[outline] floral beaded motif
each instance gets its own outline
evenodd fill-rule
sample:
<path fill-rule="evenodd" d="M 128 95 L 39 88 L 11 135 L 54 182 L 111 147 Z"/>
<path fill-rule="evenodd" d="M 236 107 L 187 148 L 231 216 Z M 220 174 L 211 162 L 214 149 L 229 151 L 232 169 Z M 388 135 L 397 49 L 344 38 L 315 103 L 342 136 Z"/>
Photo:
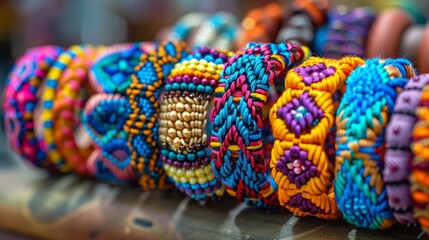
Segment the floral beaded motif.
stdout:
<path fill-rule="evenodd" d="M 266 103 L 270 89 L 277 77 L 293 64 L 306 58 L 305 51 L 298 46 L 290 43 L 277 44 L 257 44 L 251 43 L 239 51 L 225 64 L 225 68 L 221 75 L 218 87 L 215 92 L 214 108 L 211 113 L 211 120 L 213 124 L 211 142 L 212 151 L 215 174 L 221 178 L 226 187 L 229 194 L 248 204 L 268 208 L 278 206 L 277 193 L 277 186 L 267 173 L 264 150 L 262 144 L 263 108 Z"/>
<path fill-rule="evenodd" d="M 130 113 L 123 129 L 129 134 L 128 142 L 131 152 L 131 164 L 138 174 L 140 185 L 145 189 L 165 189 L 170 186 L 166 173 L 159 158 L 158 135 L 158 121 L 160 108 L 159 99 L 164 81 L 176 63 L 188 55 L 186 45 L 181 42 L 164 42 L 156 46 L 154 50 L 142 55 L 140 60 L 140 64 L 136 67 L 136 73 L 132 77 L 132 82 L 127 90 L 127 94 L 129 98 Z"/>
<path fill-rule="evenodd" d="M 301 65 L 290 71 L 285 80 L 286 90 L 272 108 L 270 115 L 275 140 L 272 155 L 271 167 L 273 167 L 272 174 L 279 186 L 279 199 L 281 204 L 299 216 L 311 215 L 326 219 L 335 219 L 340 217 L 332 191 L 333 169 L 326 146 L 326 142 L 333 126 L 335 109 L 338 105 L 337 94 L 344 91 L 346 77 L 358 65 L 364 62 L 358 58 L 346 58 L 339 60 L 317 58 L 313 57 L 308 59 Z"/>
<path fill-rule="evenodd" d="M 223 65 L 228 59 L 227 55 L 205 47 L 201 47 L 196 50 L 190 55 L 184 59 L 174 67 L 166 81 L 165 91 L 162 97 L 160 117 L 159 118 L 159 136 L 162 148 L 161 153 L 161 158 L 164 163 L 164 168 L 177 187 L 195 200 L 205 200 L 211 198 L 215 198 L 223 195 L 224 188 L 219 179 L 214 175 L 206 149 L 208 145 L 207 142 L 207 135 L 205 129 L 207 126 L 207 111 L 209 102 L 212 97 L 219 78 L 220 73 L 223 69 Z"/>

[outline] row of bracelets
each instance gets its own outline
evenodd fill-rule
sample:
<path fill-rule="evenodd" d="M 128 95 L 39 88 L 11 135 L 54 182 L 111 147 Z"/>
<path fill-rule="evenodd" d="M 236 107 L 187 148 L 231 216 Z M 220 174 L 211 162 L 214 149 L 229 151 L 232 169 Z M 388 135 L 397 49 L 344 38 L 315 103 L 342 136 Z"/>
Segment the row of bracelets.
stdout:
<path fill-rule="evenodd" d="M 429 75 L 418 75 L 407 59 L 362 59 L 358 57 L 329 58 L 311 57 L 307 48 L 291 42 L 276 44 L 249 43 L 235 53 L 200 47 L 190 51 L 184 42 L 144 42 L 105 47 L 84 45 L 63 49 L 54 45 L 29 49 L 17 62 L 9 76 L 3 98 L 5 126 L 12 149 L 33 165 L 59 173 L 72 172 L 119 184 L 139 183 L 144 190 L 169 189 L 173 186 L 195 200 L 203 202 L 220 198 L 226 193 L 249 205 L 272 209 L 285 208 L 299 216 L 311 216 L 331 220 L 342 217 L 355 226 L 374 229 L 388 228 L 395 222 L 411 225 L 420 224 L 424 231 L 429 232 L 429 182 Z"/>

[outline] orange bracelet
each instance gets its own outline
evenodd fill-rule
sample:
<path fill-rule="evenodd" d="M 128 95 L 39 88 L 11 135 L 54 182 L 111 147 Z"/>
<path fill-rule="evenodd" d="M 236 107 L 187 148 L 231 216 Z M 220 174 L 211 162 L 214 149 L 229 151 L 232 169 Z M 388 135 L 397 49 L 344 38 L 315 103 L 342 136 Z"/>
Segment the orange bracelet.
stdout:
<path fill-rule="evenodd" d="M 345 90 L 345 81 L 348 75 L 359 65 L 363 63 L 362 59 L 355 57 L 347 57 L 339 60 L 311 57 L 302 64 L 289 72 L 285 80 L 286 89 L 271 110 L 270 115 L 270 121 L 273 127 L 273 133 L 275 140 L 271 158 L 272 175 L 277 183 L 280 204 L 299 216 L 314 216 L 324 219 L 337 219 L 341 217 L 335 201 L 333 189 L 334 170 L 333 165 L 335 153 L 334 145 L 335 135 L 334 127 L 335 111 L 339 103 L 339 98 Z"/>

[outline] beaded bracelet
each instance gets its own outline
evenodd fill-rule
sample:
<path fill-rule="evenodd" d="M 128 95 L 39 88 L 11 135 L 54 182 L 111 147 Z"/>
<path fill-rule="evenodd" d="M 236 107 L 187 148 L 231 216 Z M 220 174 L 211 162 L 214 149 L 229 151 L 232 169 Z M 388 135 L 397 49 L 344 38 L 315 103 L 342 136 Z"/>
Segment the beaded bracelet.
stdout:
<path fill-rule="evenodd" d="M 239 30 L 235 39 L 235 47 L 239 49 L 245 46 L 249 42 L 273 42 L 276 37 L 283 19 L 284 11 L 282 6 L 275 3 L 271 3 L 261 8 L 251 9 L 246 15 L 243 20 L 241 25 L 241 29 Z"/>
<path fill-rule="evenodd" d="M 91 159 L 97 159 L 103 162 L 106 167 L 102 172 L 102 177 L 107 174 L 108 169 L 117 181 L 130 181 L 135 179 L 135 174 L 131 164 L 131 153 L 128 144 L 128 135 L 123 129 L 130 111 L 128 99 L 117 94 L 109 94 L 101 93 L 93 95 L 87 102 L 82 117 L 82 123 L 85 129 L 91 138 L 95 142 L 96 150 Z"/>
<path fill-rule="evenodd" d="M 428 234 L 429 232 L 429 216 L 428 212 L 429 198 L 429 154 L 429 99 L 429 85 L 426 85 L 423 89 L 419 106 L 416 111 L 417 122 L 412 133 L 412 143 L 411 148 L 414 155 L 411 168 L 411 174 L 409 179 L 411 183 L 411 187 L 410 191 L 414 206 L 413 211 L 413 216 L 421 226 L 422 230 Z"/>
<path fill-rule="evenodd" d="M 374 229 L 381 229 L 390 227 L 394 222 L 393 213 L 388 205 L 387 195 L 382 178 L 382 173 L 384 166 L 384 129 L 387 125 L 394 108 L 397 92 L 403 88 L 410 77 L 414 77 L 414 69 L 408 60 L 402 59 L 368 59 L 363 66 L 356 68 L 346 81 L 347 87 L 337 112 L 336 125 L 337 125 L 336 176 L 334 183 L 335 196 L 340 210 L 347 221 L 359 227 Z"/>
<path fill-rule="evenodd" d="M 105 182 L 118 185 L 129 185 L 133 183 L 134 178 L 130 179 L 126 179 L 120 178 L 116 175 L 111 170 L 105 163 L 105 162 L 109 161 L 104 155 L 103 157 L 103 152 L 101 148 L 96 148 L 91 154 L 88 158 L 86 164 L 87 169 L 91 176 L 93 176 L 99 180 Z"/>
<path fill-rule="evenodd" d="M 410 147 L 412 131 L 413 127 L 417 120 L 415 114 L 415 109 L 418 107 L 423 87 L 429 83 L 429 75 L 420 75 L 411 79 L 404 87 L 404 91 L 399 94 L 395 104 L 394 110 L 389 123 L 386 129 L 386 142 L 385 165 L 383 172 L 383 178 L 386 188 L 388 200 L 394 216 L 397 221 L 402 224 L 416 224 L 412 211 L 413 205 L 409 191 L 410 185 L 408 180 L 411 170 L 411 161 L 413 156 Z"/>
<path fill-rule="evenodd" d="M 335 111 L 338 106 L 340 98 L 345 89 L 345 81 L 348 75 L 359 65 L 363 64 L 363 60 L 356 57 L 349 57 L 339 60 L 311 57 L 299 66 L 289 71 L 285 81 L 286 90 L 271 109 L 270 116 L 275 142 L 272 150 L 271 161 L 272 174 L 279 188 L 278 192 L 280 204 L 299 216 L 314 216 L 329 220 L 336 219 L 341 217 L 334 198 L 333 187 L 334 138 L 332 136 L 335 132 L 334 120 L 335 116 Z"/>
<path fill-rule="evenodd" d="M 372 9 L 363 7 L 352 9 L 348 9 L 344 6 L 340 6 L 330 12 L 327 29 L 327 34 L 322 51 L 323 56 L 329 58 L 339 58 L 343 56 L 354 56 L 363 57 L 365 54 L 365 46 L 370 27 L 375 19 L 375 13 Z"/>
<path fill-rule="evenodd" d="M 77 58 L 83 58 L 85 54 L 85 47 L 75 45 L 62 53 L 49 71 L 44 89 L 41 98 L 41 104 L 42 108 L 41 113 L 41 129 L 38 130 L 42 135 L 45 141 L 45 146 L 43 146 L 47 153 L 50 161 L 60 172 L 70 172 L 70 167 L 61 154 L 57 147 L 57 142 L 55 142 L 53 108 L 59 79 L 64 75 L 71 74 L 71 72 L 67 73 L 66 71 L 69 66 L 73 64 L 73 61 Z M 86 74 L 81 74 L 82 76 Z"/>
<path fill-rule="evenodd" d="M 87 135 L 82 132 L 80 116 L 86 101 L 89 98 L 86 95 L 93 91 L 89 86 L 89 81 L 88 74 L 90 67 L 93 63 L 102 49 L 89 47 L 84 50 L 83 56 L 76 56 L 63 73 L 59 79 L 56 89 L 56 93 L 54 98 L 52 112 L 54 138 L 58 151 L 70 169 L 82 175 L 88 175 L 86 165 L 86 161 L 92 151 L 94 150 Z"/>
<path fill-rule="evenodd" d="M 225 54 L 202 46 L 185 58 L 173 68 L 167 80 L 161 103 L 159 119 L 159 136 L 161 149 L 161 158 L 164 164 L 164 168 L 179 190 L 198 201 L 202 201 L 222 196 L 224 192 L 224 187 L 219 178 L 214 175 L 207 150 L 207 135 L 205 131 L 207 124 L 207 112 L 210 100 L 213 96 L 224 64 L 232 54 L 231 52 Z"/>
<path fill-rule="evenodd" d="M 141 62 L 136 68 L 136 74 L 132 76 L 132 82 L 127 91 L 129 98 L 130 113 L 123 129 L 129 134 L 128 143 L 131 153 L 131 165 L 136 171 L 138 175 L 140 185 L 146 190 L 153 189 L 165 189 L 170 187 L 166 173 L 163 168 L 162 162 L 159 158 L 158 135 L 158 120 L 160 108 L 158 100 L 161 93 L 162 87 L 164 80 L 168 75 L 175 64 L 188 54 L 186 44 L 182 42 L 164 42 L 155 47 L 155 50 L 141 56 Z"/>
<path fill-rule="evenodd" d="M 198 26 L 208 18 L 208 14 L 197 12 L 193 12 L 195 13 L 190 13 L 180 18 L 172 28 L 170 32 L 166 38 L 170 41 L 184 41 L 188 42 L 191 34 Z"/>
<path fill-rule="evenodd" d="M 131 85 L 131 75 L 135 73 L 134 69 L 139 63 L 140 58 L 142 54 L 151 51 L 154 47 L 154 43 L 150 42 L 137 42 L 132 44 L 118 44 L 108 47 L 104 50 L 100 54 L 95 64 L 92 65 L 90 75 L 90 80 L 91 86 L 95 89 L 97 93 L 118 93 L 122 95 L 126 95 L 126 89 Z"/>
<path fill-rule="evenodd" d="M 219 12 L 214 14 L 201 24 L 201 26 L 196 30 L 195 37 L 191 43 L 196 47 L 206 46 L 211 47 L 216 49 L 227 50 L 232 49 L 233 41 L 235 37 L 238 26 L 237 18 L 233 14 L 226 12 Z"/>
<path fill-rule="evenodd" d="M 271 179 L 267 170 L 262 144 L 262 134 L 263 116 L 262 111 L 271 87 L 276 77 L 284 73 L 288 68 L 307 57 L 308 53 L 299 46 L 291 43 L 273 44 L 261 44 L 249 43 L 246 47 L 235 54 L 225 65 L 220 77 L 219 84 L 215 91 L 214 108 L 211 113 L 212 131 L 211 142 L 214 173 L 221 178 L 229 194 L 236 197 L 239 201 L 243 201 L 250 205 L 254 205 L 258 207 L 273 207 L 278 206 L 277 193 L 277 187 L 273 179 Z"/>
<path fill-rule="evenodd" d="M 34 122 L 35 115 L 34 111 L 38 100 L 38 92 L 43 83 L 48 72 L 58 56 L 62 53 L 62 48 L 54 46 L 44 46 L 27 50 L 24 55 L 17 60 L 14 68 L 8 78 L 8 82 L 5 88 L 3 99 L 4 119 L 6 131 L 12 148 L 26 160 L 36 166 L 46 168 L 51 168 L 46 153 L 39 144 L 44 140 L 36 137 Z"/>

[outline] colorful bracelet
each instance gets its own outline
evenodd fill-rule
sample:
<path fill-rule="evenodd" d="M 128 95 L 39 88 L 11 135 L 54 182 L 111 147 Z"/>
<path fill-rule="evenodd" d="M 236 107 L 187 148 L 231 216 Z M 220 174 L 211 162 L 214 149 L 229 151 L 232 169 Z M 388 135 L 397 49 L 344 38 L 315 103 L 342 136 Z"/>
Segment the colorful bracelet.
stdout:
<path fill-rule="evenodd" d="M 159 119 L 159 136 L 161 149 L 161 158 L 164 164 L 164 168 L 178 189 L 199 202 L 223 196 L 224 188 L 219 178 L 214 175 L 210 161 L 209 154 L 206 150 L 208 143 L 207 135 L 205 129 L 207 125 L 207 112 L 216 87 L 224 64 L 233 53 L 222 53 L 206 47 L 202 47 L 197 49 L 174 67 L 166 81 L 165 89 L 162 98 Z"/>
<path fill-rule="evenodd" d="M 88 136 L 82 131 L 80 116 L 89 95 L 93 91 L 90 87 L 88 74 L 89 70 L 102 48 L 88 47 L 84 49 L 84 55 L 75 57 L 60 77 L 56 87 L 56 93 L 54 97 L 52 111 L 53 127 L 53 131 L 56 147 L 68 167 L 72 170 L 82 175 L 88 175 L 86 164 L 86 160 L 94 149 Z"/>
<path fill-rule="evenodd" d="M 193 31 L 197 29 L 201 23 L 205 21 L 209 16 L 207 14 L 198 12 L 194 12 L 186 15 L 180 18 L 172 28 L 170 32 L 166 38 L 170 41 L 183 41 L 188 42 L 190 37 L 191 36 Z"/>
<path fill-rule="evenodd" d="M 271 87 L 274 83 L 276 77 L 285 72 L 290 66 L 306 58 L 309 54 L 299 46 L 291 43 L 271 44 L 260 44 L 250 43 L 229 59 L 221 75 L 218 86 L 215 91 L 214 108 L 211 113 L 212 131 L 211 142 L 214 173 L 221 178 L 229 194 L 236 197 L 239 201 L 243 201 L 250 205 L 254 205 L 258 207 L 273 207 L 278 206 L 277 193 L 277 187 L 273 179 L 271 179 L 267 170 L 262 144 L 263 108 L 268 96 Z"/>
<path fill-rule="evenodd" d="M 197 29 L 195 33 L 195 37 L 191 43 L 196 47 L 208 46 L 213 48 L 228 51 L 226 50 L 232 49 L 235 37 L 238 27 L 238 22 L 236 18 L 233 14 L 226 12 L 219 12 L 214 14 L 201 24 L 201 26 Z"/>
<path fill-rule="evenodd" d="M 140 63 L 136 68 L 136 74 L 132 76 L 132 82 L 127 91 L 129 98 L 130 113 L 123 129 L 129 134 L 128 143 L 131 153 L 131 164 L 137 172 L 140 184 L 145 190 L 156 189 L 165 189 L 171 186 L 164 170 L 162 162 L 159 157 L 158 136 L 158 120 L 160 108 L 158 100 L 162 90 L 162 85 L 175 64 L 188 55 L 186 44 L 182 42 L 164 42 L 156 46 L 155 50 L 141 56 Z"/>
<path fill-rule="evenodd" d="M 388 123 L 393 110 L 397 94 L 414 74 L 414 70 L 410 62 L 404 59 L 368 59 L 363 66 L 356 68 L 346 81 L 347 87 L 338 109 L 336 121 L 337 129 L 336 176 L 334 183 L 335 196 L 340 210 L 347 221 L 359 227 L 374 229 L 382 229 L 390 227 L 394 222 L 393 213 L 388 205 L 387 195 L 382 176 L 384 161 L 384 130 Z"/>
<path fill-rule="evenodd" d="M 386 188 L 388 200 L 394 216 L 399 223 L 411 225 L 416 223 L 412 213 L 413 206 L 410 194 L 410 183 L 408 179 L 411 171 L 411 163 L 413 156 L 410 147 L 412 130 L 417 120 L 414 112 L 419 105 L 423 87 L 429 84 L 429 75 L 420 75 L 411 79 L 405 86 L 404 91 L 399 94 L 397 98 L 391 119 L 386 129 L 386 143 L 385 164 L 383 172 L 383 178 Z"/>
<path fill-rule="evenodd" d="M 422 230 L 428 234 L 429 232 L 429 216 L 428 212 L 429 198 L 429 134 L 429 85 L 426 85 L 423 89 L 419 106 L 416 111 L 417 122 L 412 133 L 412 144 L 411 148 L 414 155 L 411 168 L 411 174 L 409 179 L 411 183 L 411 187 L 410 191 L 413 202 L 413 216 L 421 226 Z"/>
<path fill-rule="evenodd" d="M 40 88 L 44 82 L 48 72 L 55 61 L 62 51 L 62 48 L 54 46 L 44 46 L 27 50 L 24 55 L 17 60 L 14 68 L 8 78 L 8 82 L 4 91 L 3 102 L 5 128 L 12 148 L 26 160 L 36 166 L 46 168 L 51 168 L 46 153 L 40 146 L 43 139 L 38 138 L 35 133 L 34 117 L 36 117 L 34 112 L 38 99 L 38 93 Z"/>
<path fill-rule="evenodd" d="M 154 49 L 154 42 L 137 42 L 132 44 L 117 44 L 106 48 L 99 56 L 96 62 L 91 66 L 90 79 L 91 86 L 95 89 L 97 93 L 112 93 L 110 94 L 118 93 L 122 95 L 126 95 L 126 89 L 131 85 L 131 75 L 135 73 L 135 67 L 139 64 L 141 55 Z"/>
<path fill-rule="evenodd" d="M 375 13 L 372 9 L 363 7 L 353 9 L 349 9 L 344 6 L 340 6 L 330 12 L 328 19 L 327 28 L 328 28 L 324 46 L 322 50 L 322 56 L 328 58 L 340 58 L 343 56 L 354 56 L 363 57 L 365 54 L 365 48 L 369 30 L 375 18 Z"/>
<path fill-rule="evenodd" d="M 93 95 L 87 102 L 82 117 L 82 123 L 85 129 L 95 144 L 97 153 L 93 153 L 92 159 L 96 159 L 102 161 L 106 169 L 103 168 L 101 177 L 107 174 L 108 169 L 116 180 L 128 182 L 135 179 L 135 174 L 131 164 L 131 153 L 128 144 L 128 135 L 123 129 L 129 114 L 130 110 L 127 98 L 116 94 L 109 94 L 101 93 Z M 99 165 L 91 165 L 101 167 L 99 162 L 94 160 Z"/>
<path fill-rule="evenodd" d="M 49 71 L 44 89 L 41 98 L 41 104 L 42 108 L 41 113 L 41 124 L 35 124 L 39 126 L 38 132 L 42 134 L 45 144 L 43 147 L 47 153 L 50 161 L 59 172 L 70 172 L 70 167 L 61 154 L 57 146 L 58 145 L 55 141 L 53 107 L 59 81 L 62 76 L 65 75 L 71 74 L 71 72 L 67 73 L 67 68 L 71 65 L 76 58 L 84 58 L 85 50 L 86 47 L 74 45 L 62 53 Z M 86 75 L 82 74 L 79 77 Z"/>
<path fill-rule="evenodd" d="M 285 80 L 285 91 L 272 108 L 270 114 L 270 120 L 273 127 L 273 133 L 275 140 L 271 156 L 272 174 L 279 188 L 278 192 L 280 205 L 288 209 L 298 216 L 314 216 L 324 219 L 331 220 L 340 218 L 341 214 L 338 210 L 333 191 L 333 181 L 334 177 L 333 166 L 335 156 L 334 141 L 335 127 L 334 123 L 335 113 L 341 96 L 344 92 L 346 79 L 357 66 L 363 64 L 363 60 L 356 57 L 349 57 L 338 60 L 313 57 L 307 60 L 299 66 L 289 71 Z"/>

